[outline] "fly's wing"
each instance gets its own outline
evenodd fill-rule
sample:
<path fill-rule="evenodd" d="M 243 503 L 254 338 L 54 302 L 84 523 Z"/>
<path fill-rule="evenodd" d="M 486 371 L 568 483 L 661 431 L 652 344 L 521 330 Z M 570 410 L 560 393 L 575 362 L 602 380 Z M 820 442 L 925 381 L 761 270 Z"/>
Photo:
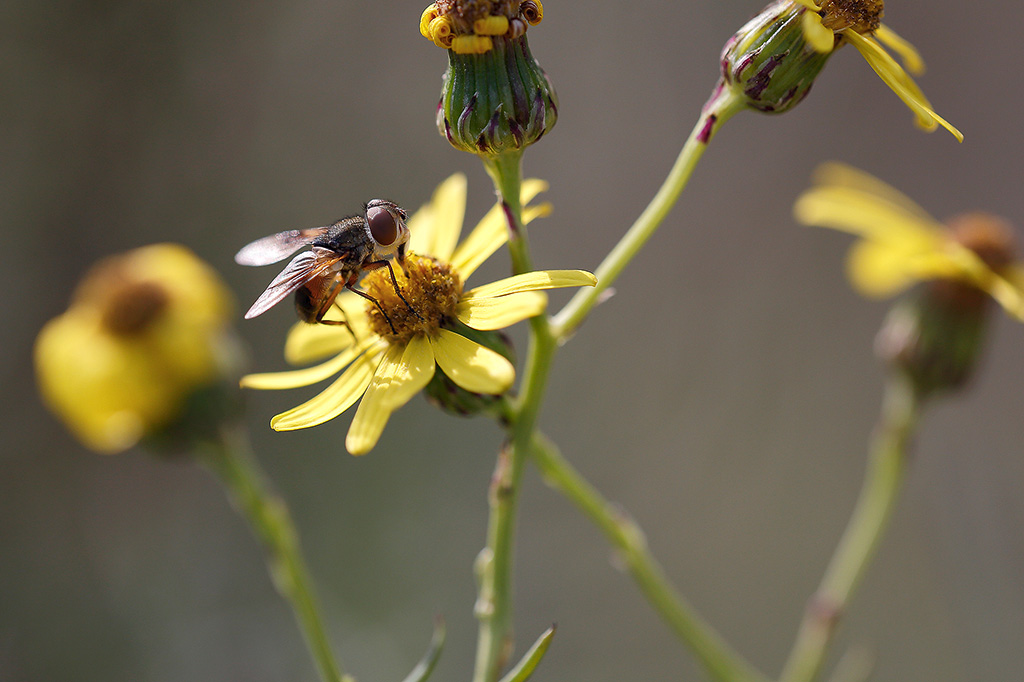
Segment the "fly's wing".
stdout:
<path fill-rule="evenodd" d="M 234 257 L 237 264 L 250 266 L 259 266 L 271 264 L 282 260 L 326 233 L 330 228 L 326 226 L 308 229 L 285 231 L 256 240 L 243 247 Z"/>
<path fill-rule="evenodd" d="M 312 279 L 326 273 L 336 262 L 337 258 L 323 256 L 323 248 L 316 251 L 306 252 L 296 256 L 280 274 L 274 279 L 263 293 L 255 302 L 245 315 L 245 319 L 251 319 L 265 312 Z"/>

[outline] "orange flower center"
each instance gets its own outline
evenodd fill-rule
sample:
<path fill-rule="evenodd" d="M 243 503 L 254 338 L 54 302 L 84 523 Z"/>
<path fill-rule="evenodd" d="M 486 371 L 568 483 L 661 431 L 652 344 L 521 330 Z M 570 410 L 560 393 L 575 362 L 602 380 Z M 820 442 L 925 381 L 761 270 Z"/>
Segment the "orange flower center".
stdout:
<path fill-rule="evenodd" d="M 862 34 L 870 34 L 879 28 L 884 12 L 884 0 L 821 0 L 817 3 L 821 7 L 822 23 L 826 28 L 836 32 L 849 29 Z"/>
<path fill-rule="evenodd" d="M 946 222 L 953 240 L 974 252 L 989 268 L 998 273 L 1015 261 L 1015 244 L 1013 228 L 1005 220 L 990 214 L 978 212 L 956 216 Z"/>
<path fill-rule="evenodd" d="M 393 283 L 388 267 L 380 268 L 369 273 L 363 280 L 363 287 L 368 295 L 374 298 L 381 307 L 368 302 L 367 307 L 371 328 L 376 334 L 392 344 L 405 344 L 417 334 L 436 334 L 438 329 L 455 318 L 457 305 L 463 292 L 463 285 L 460 277 L 450 265 L 432 258 L 410 254 L 405 261 L 407 277 L 397 263 L 391 264 L 396 276 Z M 401 293 L 400 298 L 394 287 L 396 282 Z"/>

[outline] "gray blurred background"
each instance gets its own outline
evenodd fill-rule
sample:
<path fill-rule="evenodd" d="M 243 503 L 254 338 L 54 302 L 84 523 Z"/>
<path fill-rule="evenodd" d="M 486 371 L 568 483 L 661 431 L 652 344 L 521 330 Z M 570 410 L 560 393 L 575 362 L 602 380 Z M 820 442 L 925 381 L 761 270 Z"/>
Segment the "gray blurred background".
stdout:
<path fill-rule="evenodd" d="M 288 609 L 273 590 L 256 543 L 210 476 L 192 464 L 158 462 L 139 452 L 103 458 L 82 449 L 39 404 L 30 367 L 32 340 L 43 322 L 64 310 L 71 288 L 92 261 L 155 240 L 183 242 L 221 271 L 245 309 L 277 271 L 235 267 L 233 251 L 253 238 L 346 215 L 375 195 L 415 208 L 452 171 L 469 174 L 471 225 L 494 199 L 478 160 L 453 150 L 437 134 L 432 121 L 446 55 L 417 34 L 421 2 L 294 0 L 290 2 L 47 2 L 8 0 L 0 8 L 0 165 L 3 405 L 0 456 L 0 681 L 314 680 L 316 675 Z M 796 226 L 789 209 L 819 161 L 841 158 L 896 185 L 939 217 L 985 208 L 1023 227 L 1019 3 L 891 2 L 886 22 L 921 48 L 930 68 L 920 85 L 967 141 L 917 132 L 910 114 L 851 47 L 834 56 L 805 103 L 781 118 L 741 113 L 716 137 L 681 202 L 602 307 L 558 357 L 541 425 L 601 491 L 637 516 L 668 574 L 722 632 L 765 671 L 775 675 L 856 496 L 883 381 L 870 344 L 888 305 L 859 299 L 843 279 L 848 236 Z M 445 614 L 450 637 L 435 680 L 468 680 L 475 643 L 473 558 L 484 542 L 487 486 L 501 432 L 489 421 L 449 418 L 417 398 L 395 415 L 375 451 L 357 460 L 342 449 L 351 413 L 314 430 L 277 434 L 268 419 L 312 394 L 301 391 L 250 394 L 250 423 L 260 459 L 294 509 L 340 659 L 362 682 L 400 681 L 426 648 L 434 614 Z M 923 422 L 909 481 L 888 534 L 841 631 L 837 650 L 866 645 L 877 657 L 876 681 L 1018 680 L 1024 663 L 1023 327 L 1000 316 L 993 326 L 987 357 L 970 391 L 934 405 Z M 714 83 L 720 46 L 760 6 L 759 0 L 550 2 L 530 44 L 561 96 L 559 125 L 525 157 L 527 174 L 550 179 L 555 213 L 532 229 L 537 267 L 595 267 L 659 185 Z M 536 680 L 700 680 L 702 673 L 612 561 L 602 536 L 530 470 L 525 481 L 515 576 L 519 651 L 553 621 L 560 629 Z M 282 369 L 282 337 L 294 318 L 285 307 L 239 326 L 257 370 Z M 503 253 L 472 280 L 479 283 L 508 273 Z"/>

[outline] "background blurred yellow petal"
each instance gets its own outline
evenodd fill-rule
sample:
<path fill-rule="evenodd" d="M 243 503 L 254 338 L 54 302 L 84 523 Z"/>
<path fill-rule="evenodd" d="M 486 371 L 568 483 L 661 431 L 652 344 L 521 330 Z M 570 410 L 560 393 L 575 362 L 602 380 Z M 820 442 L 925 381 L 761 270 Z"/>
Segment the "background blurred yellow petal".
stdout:
<path fill-rule="evenodd" d="M 504 328 L 523 320 L 538 315 L 544 311 L 547 303 L 547 296 L 540 292 L 523 292 L 495 298 L 480 298 L 468 301 L 460 301 L 457 308 L 457 318 L 467 326 L 480 330 L 495 330 Z"/>
<path fill-rule="evenodd" d="M 361 356 L 334 382 L 318 395 L 306 402 L 271 419 L 271 427 L 279 431 L 300 429 L 318 425 L 330 420 L 347 410 L 366 390 L 382 356 L 378 353 L 372 352 Z"/>
<path fill-rule="evenodd" d="M 911 241 L 918 244 L 941 244 L 945 239 L 941 225 L 876 195 L 847 187 L 817 187 L 807 191 L 798 198 L 794 206 L 794 215 L 799 222 L 808 225 L 828 227 L 879 241 Z"/>
<path fill-rule="evenodd" d="M 848 271 L 851 280 L 858 290 L 867 296 L 882 297 L 894 294 L 915 282 L 933 279 L 950 279 L 973 283 L 981 279 L 991 281 L 991 271 L 971 252 L 953 245 L 941 250 L 929 248 L 921 249 L 910 243 L 890 243 L 871 241 L 860 241 L 852 247 L 848 260 Z"/>
<path fill-rule="evenodd" d="M 514 380 L 515 370 L 511 363 L 501 355 L 451 331 L 441 329 L 437 337 L 431 339 L 435 358 L 442 371 L 458 385 L 471 392 L 497 395 L 505 392 L 510 388 Z"/>
<path fill-rule="evenodd" d="M 121 340 L 103 331 L 96 315 L 92 311 L 73 308 L 46 324 L 37 339 L 35 350 L 36 373 L 43 399 L 87 447 L 102 453 L 115 453 L 131 447 L 151 428 L 168 420 L 179 408 L 182 388 L 172 375 L 166 377 L 146 346 Z"/>
<path fill-rule="evenodd" d="M 849 278 L 856 289 L 865 296 L 881 298 L 892 295 L 908 287 L 918 279 L 916 274 L 908 269 L 908 264 L 913 257 L 920 255 L 920 251 L 896 248 L 891 245 L 873 241 L 858 241 L 850 250 L 847 261 L 847 270 Z"/>
<path fill-rule="evenodd" d="M 514 276 L 477 287 L 464 294 L 462 300 L 466 301 L 483 298 L 498 297 L 521 292 L 567 287 L 586 286 L 594 286 L 597 282 L 596 277 L 590 273 L 578 270 L 549 270 L 547 271 L 537 271 Z"/>
<path fill-rule="evenodd" d="M 463 225 L 467 190 L 466 175 L 457 172 L 445 180 L 435 190 L 429 203 L 420 208 L 407 222 L 410 233 L 408 249 L 413 253 L 431 256 L 444 260 L 449 259 L 455 247 Z"/>
<path fill-rule="evenodd" d="M 990 288 L 990 293 L 1007 311 L 1012 316 L 1024 321 L 1024 267 L 1017 265 L 1009 267 L 1003 272 L 995 276 L 995 280 Z"/>
<path fill-rule="evenodd" d="M 874 195 L 876 199 L 888 203 L 912 216 L 917 216 L 934 225 L 935 221 L 927 211 L 907 196 L 892 186 L 868 173 L 841 162 L 832 161 L 818 165 L 812 176 L 813 183 L 819 187 L 849 188 L 870 195 Z"/>

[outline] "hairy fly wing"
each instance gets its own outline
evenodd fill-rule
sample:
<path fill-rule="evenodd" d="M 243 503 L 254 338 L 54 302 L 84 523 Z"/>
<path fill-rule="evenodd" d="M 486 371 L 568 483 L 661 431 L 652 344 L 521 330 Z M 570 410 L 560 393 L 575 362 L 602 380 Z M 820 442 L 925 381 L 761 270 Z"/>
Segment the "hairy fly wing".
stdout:
<path fill-rule="evenodd" d="M 236 253 L 235 258 L 237 264 L 250 266 L 259 266 L 271 264 L 282 260 L 327 232 L 330 227 L 324 227 L 285 231 L 256 240 L 245 246 Z"/>
<path fill-rule="evenodd" d="M 330 268 L 334 263 L 336 259 L 326 258 L 311 251 L 297 255 L 271 283 L 251 307 L 245 315 L 245 319 L 250 319 L 263 313 L 278 303 L 300 287 Z"/>

